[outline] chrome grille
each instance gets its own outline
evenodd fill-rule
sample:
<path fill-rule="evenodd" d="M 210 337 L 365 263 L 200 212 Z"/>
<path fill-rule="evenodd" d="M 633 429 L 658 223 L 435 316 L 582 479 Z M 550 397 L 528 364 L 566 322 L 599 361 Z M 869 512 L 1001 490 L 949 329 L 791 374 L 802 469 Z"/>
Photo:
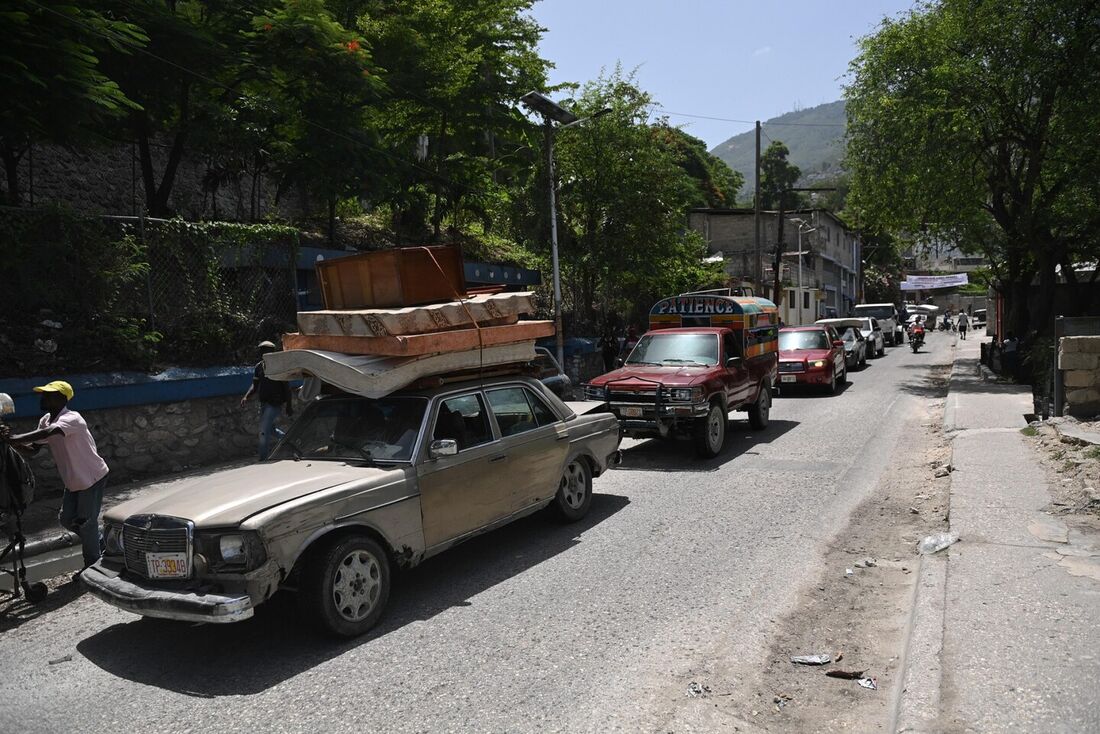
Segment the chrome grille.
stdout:
<path fill-rule="evenodd" d="M 778 366 L 778 372 L 801 372 L 805 371 L 805 362 L 780 362 Z"/>
<path fill-rule="evenodd" d="M 171 553 L 187 553 L 190 560 L 192 530 L 190 522 L 179 518 L 151 515 L 139 515 L 128 518 L 123 525 L 123 547 L 126 566 L 128 570 L 143 577 L 148 577 L 146 554 L 150 552 Z"/>

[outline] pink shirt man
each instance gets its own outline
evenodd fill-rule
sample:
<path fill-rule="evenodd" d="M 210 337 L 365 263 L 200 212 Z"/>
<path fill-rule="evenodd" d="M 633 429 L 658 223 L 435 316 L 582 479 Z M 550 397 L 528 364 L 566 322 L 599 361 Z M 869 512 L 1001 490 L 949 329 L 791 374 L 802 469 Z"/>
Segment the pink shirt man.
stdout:
<path fill-rule="evenodd" d="M 39 420 L 38 429 L 59 429 L 60 433 L 48 436 L 45 440 L 50 449 L 65 487 L 71 492 L 85 491 L 108 474 L 107 463 L 99 456 L 95 442 L 81 414 L 64 407 L 58 414 L 55 421 L 50 422 L 50 414 L 45 415 Z"/>

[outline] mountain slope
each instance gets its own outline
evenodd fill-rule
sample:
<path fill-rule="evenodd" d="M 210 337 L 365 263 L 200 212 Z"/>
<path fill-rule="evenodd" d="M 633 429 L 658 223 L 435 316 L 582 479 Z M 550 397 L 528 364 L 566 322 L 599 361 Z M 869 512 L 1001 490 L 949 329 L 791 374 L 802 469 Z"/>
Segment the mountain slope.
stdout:
<path fill-rule="evenodd" d="M 769 141 L 780 140 L 790 149 L 790 161 L 803 170 L 803 182 L 811 182 L 825 174 L 837 173 L 844 154 L 843 134 L 846 119 L 844 100 L 781 115 L 763 123 L 762 150 L 767 148 Z M 752 130 L 729 138 L 710 152 L 744 175 L 745 179 L 742 195 L 751 192 L 755 183 L 755 134 Z M 800 123 L 789 126 L 781 123 Z"/>

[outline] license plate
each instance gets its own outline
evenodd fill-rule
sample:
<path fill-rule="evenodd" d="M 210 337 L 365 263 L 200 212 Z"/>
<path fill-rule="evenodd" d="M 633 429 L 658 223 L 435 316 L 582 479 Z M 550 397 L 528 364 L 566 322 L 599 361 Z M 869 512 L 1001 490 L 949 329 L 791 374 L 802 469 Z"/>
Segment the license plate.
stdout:
<path fill-rule="evenodd" d="M 640 418 L 643 414 L 643 409 L 640 407 L 625 406 L 620 409 L 621 417 L 632 418 Z"/>
<path fill-rule="evenodd" d="M 789 383 L 793 383 L 797 381 L 796 376 L 792 375 L 781 375 L 781 382 Z"/>
<path fill-rule="evenodd" d="M 185 578 L 189 576 L 187 553 L 146 553 L 146 559 L 149 578 Z"/>

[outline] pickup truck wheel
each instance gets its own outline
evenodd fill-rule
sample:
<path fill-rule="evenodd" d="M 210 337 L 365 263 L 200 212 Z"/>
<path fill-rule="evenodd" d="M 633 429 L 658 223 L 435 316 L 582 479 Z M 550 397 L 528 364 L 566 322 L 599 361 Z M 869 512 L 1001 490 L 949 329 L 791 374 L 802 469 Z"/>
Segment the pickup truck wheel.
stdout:
<path fill-rule="evenodd" d="M 756 430 L 762 430 L 767 428 L 769 421 L 771 398 L 771 387 L 765 382 L 761 387 L 757 401 L 748 410 L 748 415 L 750 426 Z"/>
<path fill-rule="evenodd" d="M 387 555 L 377 542 L 366 536 L 354 535 L 341 538 L 319 549 L 312 555 L 303 571 L 303 581 L 300 592 L 303 605 L 323 631 L 339 637 L 354 637 L 365 633 L 377 623 L 387 602 L 390 588 L 390 568 Z"/>
<path fill-rule="evenodd" d="M 587 462 L 583 458 L 577 457 L 568 463 L 564 469 L 554 501 L 553 506 L 559 518 L 567 522 L 573 522 L 581 519 L 588 513 L 592 499 L 592 479 Z"/>
<path fill-rule="evenodd" d="M 718 455 L 723 448 L 728 417 L 721 405 L 713 403 L 706 417 L 698 421 L 696 428 L 696 451 L 701 457 L 712 458 Z"/>

